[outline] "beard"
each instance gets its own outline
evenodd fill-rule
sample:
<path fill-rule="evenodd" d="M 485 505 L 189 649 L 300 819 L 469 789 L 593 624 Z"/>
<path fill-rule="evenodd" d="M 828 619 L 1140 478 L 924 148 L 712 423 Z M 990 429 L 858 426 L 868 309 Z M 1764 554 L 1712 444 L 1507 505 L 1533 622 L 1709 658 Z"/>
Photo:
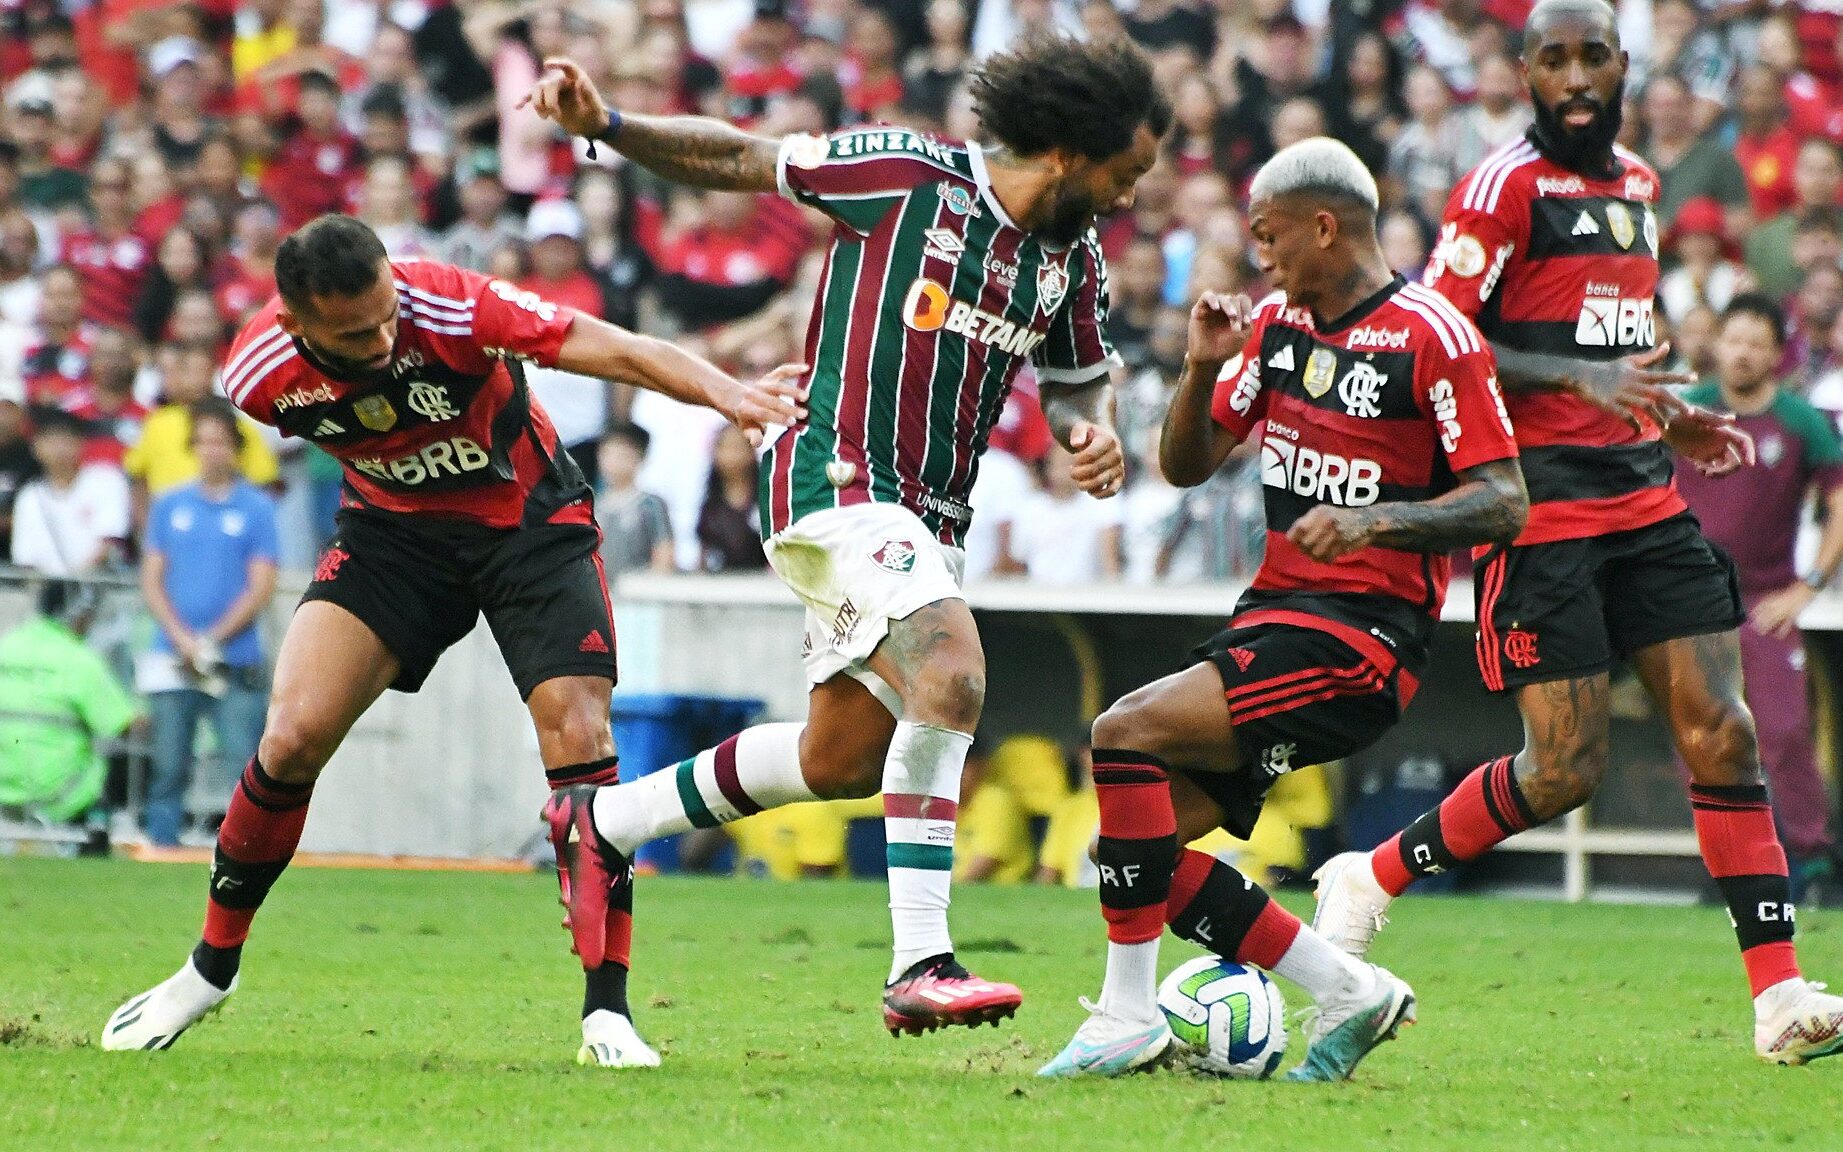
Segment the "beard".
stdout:
<path fill-rule="evenodd" d="M 1063 187 L 1056 191 L 1049 218 L 1038 231 L 1041 237 L 1060 247 L 1066 247 L 1076 242 L 1094 222 L 1096 217 L 1094 206 L 1085 194 L 1078 189 Z"/>
<path fill-rule="evenodd" d="M 1572 98 L 1553 108 L 1546 107 L 1539 99 L 1532 99 L 1536 133 L 1544 149 L 1556 162 L 1573 171 L 1604 170 L 1610 165 L 1613 145 L 1622 127 L 1625 83 L 1622 78 L 1609 103 L 1603 105 L 1589 96 Z M 1593 122 L 1585 128 L 1575 129 L 1566 124 L 1563 118 L 1567 112 L 1582 107 L 1591 108 L 1595 114 Z"/>
<path fill-rule="evenodd" d="M 341 357 L 314 346 L 303 339 L 301 342 L 324 368 L 329 376 L 345 384 L 362 387 L 375 387 L 389 382 L 392 376 L 391 363 L 387 362 L 381 367 L 372 367 L 366 363 Z"/>

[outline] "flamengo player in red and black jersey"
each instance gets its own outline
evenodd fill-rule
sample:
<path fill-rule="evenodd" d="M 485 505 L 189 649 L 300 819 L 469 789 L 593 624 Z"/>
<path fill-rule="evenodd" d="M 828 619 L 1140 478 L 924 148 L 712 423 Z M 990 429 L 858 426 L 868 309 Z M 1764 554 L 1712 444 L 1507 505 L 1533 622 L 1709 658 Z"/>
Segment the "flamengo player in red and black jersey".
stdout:
<path fill-rule="evenodd" d="M 1155 1000 L 1159 940 L 1165 925 L 1208 950 L 1278 972 L 1310 991 L 1321 1008 L 1309 1049 L 1293 1080 L 1345 1080 L 1368 1052 L 1415 1015 L 1412 990 L 1392 974 L 1340 952 L 1223 861 L 1178 847 L 1219 826 L 1246 838 L 1274 779 L 1290 769 L 1353 755 L 1388 731 L 1413 696 L 1447 586 L 1450 549 L 1514 539 L 1528 510 L 1513 435 L 1498 392 L 1492 356 L 1477 328 L 1438 294 L 1392 275 L 1376 238 L 1376 182 L 1346 145 L 1320 137 L 1283 149 L 1255 176 L 1249 225 L 1260 265 L 1278 291 L 1259 305 L 1208 294 L 1193 308 L 1185 368 L 1164 425 L 1160 466 L 1175 485 L 1199 484 L 1262 425 L 1261 464 L 1268 532 L 1264 562 L 1225 630 L 1195 650 L 1196 665 L 1120 699 L 1093 725 L 1094 777 L 1100 810 L 1100 897 L 1110 940 L 1100 1004 L 1043 1076 L 1115 1075 L 1161 1059 L 1174 1042 Z"/>
<path fill-rule="evenodd" d="M 540 112 L 667 178 L 699 187 L 780 194 L 822 213 L 834 224 L 821 289 L 808 329 L 810 415 L 775 442 L 763 471 L 759 514 L 770 564 L 807 607 L 804 665 L 810 688 L 808 722 L 758 725 L 671 768 L 613 788 L 576 790 L 553 812 L 552 839 L 598 847 L 575 857 L 579 867 L 623 869 L 632 850 L 649 839 L 820 797 L 883 795 L 893 945 L 882 1020 L 893 1035 L 1008 1018 L 1022 1001 L 1018 988 L 973 977 L 956 961 L 947 916 L 961 774 L 985 700 L 984 652 L 960 586 L 969 495 L 987 439 L 1019 370 L 1034 366 L 1050 427 L 1074 455 L 1070 478 L 1096 498 L 1118 493 L 1125 465 L 1111 422 L 1109 371 L 1119 362 L 1103 335 L 1108 293 L 1094 218 L 1131 206 L 1136 181 L 1153 163 L 1170 115 L 1145 57 L 1126 42 L 1086 43 L 1054 36 L 1023 41 L 979 65 L 970 88 L 992 148 L 883 125 L 767 140 L 709 119 L 612 113 L 576 64 L 553 59 L 531 97 Z"/>
<path fill-rule="evenodd" d="M 1517 832 L 1560 816 L 1590 798 L 1608 767 L 1610 667 L 1616 657 L 1632 665 L 1665 719 L 1692 777 L 1691 801 L 1701 852 L 1731 911 L 1754 999 L 1756 1052 L 1764 1059 L 1791 1064 L 1843 1051 L 1843 998 L 1821 994 L 1799 976 L 1785 858 L 1768 809 L 1751 714 L 1743 701 L 1737 629 L 1743 619 L 1735 566 L 1702 532 L 1676 491 L 1666 444 L 1712 475 L 1752 461 L 1752 442 L 1727 420 L 1674 398 L 1663 385 L 1690 380 L 1651 368 L 1666 350 L 1653 348 L 1652 303 L 1657 277 L 1656 173 L 1615 145 L 1626 71 L 1613 9 L 1601 0 L 1544 0 L 1526 24 L 1522 61 L 1537 120 L 1529 135 L 1488 159 L 1456 186 L 1429 283 L 1476 320 L 1496 352 L 1532 501 L 1528 525 L 1513 544 L 1481 551 L 1477 578 L 1478 658 L 1487 688 L 1514 691 L 1527 730 L 1524 750 L 1480 767 L 1441 804 L 1371 854 L 1345 853 L 1321 868 L 1317 928 L 1358 956 L 1365 953 L 1390 899 L 1419 877 L 1450 870 Z"/>
<path fill-rule="evenodd" d="M 256 911 L 296 850 L 316 779 L 350 728 L 386 688 L 416 692 L 442 652 L 471 632 L 483 612 L 537 728 L 540 753 L 553 789 L 615 777 L 608 703 L 616 672 L 613 627 L 590 491 L 524 380 L 521 361 L 632 383 L 722 412 L 757 440 L 767 425 L 799 419 L 803 365 L 783 366 L 759 384 L 743 385 L 698 358 L 474 273 L 437 263 L 391 262 L 373 231 L 355 219 L 331 214 L 311 222 L 282 243 L 275 262 L 279 295 L 250 321 L 233 345 L 221 378 L 228 397 L 249 416 L 317 444 L 345 464 L 345 492 L 336 530 L 280 646 L 264 736 L 233 797 L 218 835 L 202 939 L 178 974 L 117 1010 L 102 1035 L 104 1049 L 160 1050 L 235 989 L 241 949 Z M 610 907 L 592 955 L 585 952 L 584 1063 L 643 1065 L 659 1061 L 633 1031 L 626 1000 L 630 908 Z"/>

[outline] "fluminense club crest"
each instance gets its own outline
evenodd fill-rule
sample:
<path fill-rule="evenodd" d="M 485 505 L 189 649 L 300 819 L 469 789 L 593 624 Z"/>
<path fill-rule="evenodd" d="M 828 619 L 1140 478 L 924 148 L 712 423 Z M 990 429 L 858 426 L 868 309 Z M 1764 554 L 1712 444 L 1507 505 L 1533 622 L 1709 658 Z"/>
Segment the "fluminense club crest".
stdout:
<path fill-rule="evenodd" d="M 898 540 L 885 540 L 871 556 L 873 563 L 892 574 L 906 575 L 912 572 L 916 561 L 917 552 L 913 542 Z"/>
<path fill-rule="evenodd" d="M 1040 266 L 1038 274 L 1038 301 L 1041 311 L 1047 314 L 1054 313 L 1061 303 L 1069 286 L 1069 277 L 1065 269 L 1060 265 L 1047 262 Z"/>

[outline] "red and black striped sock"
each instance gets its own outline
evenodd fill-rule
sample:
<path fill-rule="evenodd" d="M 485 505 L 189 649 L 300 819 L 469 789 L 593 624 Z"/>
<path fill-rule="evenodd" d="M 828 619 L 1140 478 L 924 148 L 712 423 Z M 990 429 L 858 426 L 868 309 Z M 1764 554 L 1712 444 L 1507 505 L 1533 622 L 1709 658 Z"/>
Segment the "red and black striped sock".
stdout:
<path fill-rule="evenodd" d="M 585 1017 L 594 1011 L 606 1009 L 628 1016 L 627 979 L 631 955 L 633 886 L 631 867 L 610 892 L 605 927 L 605 955 L 591 965 L 585 957 L 585 995 L 582 1013 Z M 606 786 L 618 783 L 618 756 L 610 756 L 593 761 L 546 770 L 546 778 L 553 790 L 582 785 Z"/>
<path fill-rule="evenodd" d="M 239 966 L 241 945 L 246 941 L 255 913 L 291 859 L 301 837 L 314 784 L 287 784 L 270 777 L 257 759 L 251 760 L 233 794 L 218 833 L 208 892 L 208 901 L 201 940 L 193 955 L 195 966 L 214 985 L 227 989 Z"/>
<path fill-rule="evenodd" d="M 1203 852 L 1188 848 L 1181 855 L 1167 901 L 1169 923 L 1174 933 L 1219 955 L 1272 970 L 1276 968 L 1301 931 L 1302 922 L 1231 866 Z"/>
<path fill-rule="evenodd" d="M 1100 811 L 1098 863 L 1101 876 L 1100 897 L 1111 943 L 1136 944 L 1159 939 L 1164 929 L 1167 899 L 1177 855 L 1176 825 L 1166 766 L 1158 757 L 1136 751 L 1098 748 L 1093 751 L 1093 774 Z"/>
<path fill-rule="evenodd" d="M 1439 874 L 1478 857 L 1498 843 L 1538 823 L 1516 780 L 1512 757 L 1504 757 L 1485 764 L 1466 777 L 1448 797 L 1371 853 L 1372 870 L 1380 886 L 1392 896 L 1398 895 L 1419 878 Z"/>
<path fill-rule="evenodd" d="M 1766 788 L 1761 785 L 1724 787 L 1692 785 L 1689 790 L 1697 837 L 1706 866 L 1720 888 L 1733 920 L 1753 996 L 1776 983 L 1800 976 L 1794 943 L 1795 911 L 1790 899 L 1787 862 L 1774 826 Z"/>

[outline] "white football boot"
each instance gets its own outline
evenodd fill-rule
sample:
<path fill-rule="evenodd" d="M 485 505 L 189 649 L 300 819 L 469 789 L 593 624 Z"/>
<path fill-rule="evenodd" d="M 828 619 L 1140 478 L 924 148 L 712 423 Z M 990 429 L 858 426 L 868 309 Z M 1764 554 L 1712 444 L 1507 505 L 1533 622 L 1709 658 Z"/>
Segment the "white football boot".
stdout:
<path fill-rule="evenodd" d="M 613 1011 L 604 1009 L 593 1012 L 582 1021 L 583 1043 L 577 1055 L 578 1065 L 618 1068 L 651 1068 L 660 1066 L 660 1056 L 639 1037 L 630 1019 Z"/>
<path fill-rule="evenodd" d="M 1381 1043 L 1394 1039 L 1402 1024 L 1412 1024 L 1416 1018 L 1416 997 L 1408 984 L 1381 967 L 1366 964 L 1363 982 L 1350 985 L 1338 996 L 1327 996 L 1318 1002 L 1318 1015 L 1304 1061 L 1285 1076 L 1288 1081 L 1330 1082 L 1349 1079 L 1360 1061 Z"/>
<path fill-rule="evenodd" d="M 1346 952 L 1360 958 L 1366 955 L 1376 934 L 1387 922 L 1385 912 L 1392 899 L 1376 881 L 1368 852 L 1347 852 L 1332 857 L 1314 873 L 1316 908 L 1312 926 L 1319 935 Z"/>
<path fill-rule="evenodd" d="M 112 1051 L 162 1050 L 171 1046 L 186 1029 L 217 1008 L 237 988 L 238 978 L 234 976 L 229 989 L 219 989 L 204 978 L 189 959 L 176 974 L 154 988 L 130 999 L 112 1014 L 101 1037 L 101 1048 Z"/>
<path fill-rule="evenodd" d="M 1778 983 L 1762 991 L 1755 1001 L 1756 1021 L 1754 1035 L 1756 1054 L 1765 1061 L 1794 1066 L 1843 1052 L 1843 998 L 1824 992 L 1826 985 L 1793 978 Z"/>
<path fill-rule="evenodd" d="M 1169 1061 L 1177 1050 L 1177 1042 L 1162 1014 L 1148 1020 L 1130 1020 L 1104 1013 L 1084 997 L 1080 1003 L 1091 1014 L 1064 1049 L 1036 1073 L 1039 1077 L 1062 1078 L 1085 1076 L 1112 1077 L 1155 1068 Z"/>

